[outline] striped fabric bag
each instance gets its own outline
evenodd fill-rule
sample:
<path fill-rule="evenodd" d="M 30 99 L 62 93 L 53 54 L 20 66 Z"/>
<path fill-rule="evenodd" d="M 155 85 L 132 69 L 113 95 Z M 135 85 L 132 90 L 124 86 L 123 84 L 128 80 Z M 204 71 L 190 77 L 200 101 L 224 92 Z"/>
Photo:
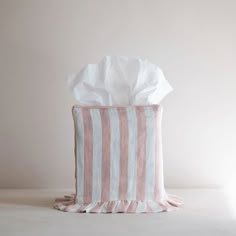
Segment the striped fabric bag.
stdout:
<path fill-rule="evenodd" d="M 61 199 L 56 199 L 54 206 L 57 209 L 69 212 L 84 212 L 107 213 L 124 212 L 131 213 L 154 212 L 168 211 L 179 207 L 182 203 L 181 199 L 173 195 L 169 195 L 165 192 L 163 180 L 163 169 L 161 131 L 162 107 L 157 105 L 118 107 L 88 106 L 81 106 L 75 105 L 72 110 L 74 120 L 75 134 L 76 193 L 70 196 L 66 196 Z"/>

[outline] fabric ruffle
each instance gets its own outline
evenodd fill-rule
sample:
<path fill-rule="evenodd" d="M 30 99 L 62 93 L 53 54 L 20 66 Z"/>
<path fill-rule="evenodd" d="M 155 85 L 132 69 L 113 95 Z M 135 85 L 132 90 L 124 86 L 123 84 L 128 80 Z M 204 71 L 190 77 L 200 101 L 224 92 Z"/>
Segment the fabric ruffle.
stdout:
<path fill-rule="evenodd" d="M 65 212 L 84 213 L 148 213 L 155 212 L 170 211 L 178 209 L 182 204 L 182 199 L 174 195 L 167 195 L 166 199 L 161 201 L 145 200 L 146 201 L 134 200 L 120 200 L 101 202 L 94 202 L 87 204 L 80 204 L 76 203 L 75 194 L 56 199 L 54 204 L 54 208 Z"/>

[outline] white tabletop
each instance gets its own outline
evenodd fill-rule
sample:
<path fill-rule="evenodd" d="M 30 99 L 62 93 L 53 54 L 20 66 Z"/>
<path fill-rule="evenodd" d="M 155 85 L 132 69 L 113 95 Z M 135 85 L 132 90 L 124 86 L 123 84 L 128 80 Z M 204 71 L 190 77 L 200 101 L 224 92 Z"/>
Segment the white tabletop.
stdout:
<path fill-rule="evenodd" d="M 72 190 L 13 190 L 0 190 L 0 236 L 11 236 L 15 235 L 20 236 L 29 236 L 27 235 L 39 236 L 82 235 L 88 236 L 93 235 L 131 236 L 148 235 L 153 235 L 157 236 L 162 235 L 166 236 L 171 235 L 191 236 L 204 235 L 208 236 L 212 235 L 216 236 L 221 235 L 236 235 L 236 219 L 233 219 L 228 200 L 224 193 L 220 190 L 214 189 L 172 189 L 167 192 L 178 195 L 184 198 L 184 206 L 179 211 L 164 213 L 134 214 L 99 214 L 69 213 L 61 212 L 52 208 L 54 198 L 63 196 L 65 194 L 70 194 Z"/>

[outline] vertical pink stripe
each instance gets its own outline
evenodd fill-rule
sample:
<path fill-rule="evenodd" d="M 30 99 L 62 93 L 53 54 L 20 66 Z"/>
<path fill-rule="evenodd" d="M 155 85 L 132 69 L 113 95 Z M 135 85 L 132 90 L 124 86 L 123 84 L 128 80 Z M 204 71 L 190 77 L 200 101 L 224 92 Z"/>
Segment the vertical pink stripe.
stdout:
<path fill-rule="evenodd" d="M 126 108 L 117 108 L 119 118 L 120 132 L 120 164 L 119 183 L 119 200 L 123 200 L 127 199 L 128 179 L 128 134 L 128 125 L 127 112 Z"/>
<path fill-rule="evenodd" d="M 110 189 L 110 123 L 108 111 L 107 109 L 100 109 L 101 122 L 102 126 L 102 170 L 101 197 L 101 201 L 109 201 Z"/>
<path fill-rule="evenodd" d="M 136 195 L 136 199 L 139 200 L 144 200 L 145 196 L 145 186 L 146 164 L 146 121 L 145 112 L 143 107 L 138 107 L 140 108 L 136 108 L 137 122 L 137 180 Z"/>
<path fill-rule="evenodd" d="M 115 207 L 117 204 L 117 202 L 115 201 L 110 201 L 109 203 L 108 201 L 107 208 L 106 212 L 110 213 L 115 212 Z"/>
<path fill-rule="evenodd" d="M 127 210 L 127 212 L 132 213 L 136 213 L 136 210 L 138 205 L 138 201 L 132 201 L 129 206 Z"/>
<path fill-rule="evenodd" d="M 145 212 L 153 212 L 153 210 L 148 201 L 146 203 L 146 208 Z"/>
<path fill-rule="evenodd" d="M 154 130 L 155 128 L 156 134 L 156 149 L 155 168 L 155 179 L 154 196 L 154 200 L 159 201 L 161 198 L 162 179 L 163 172 L 162 169 L 162 156 L 161 137 L 161 125 L 162 111 L 161 107 L 157 106 L 159 107 L 153 107 L 153 109 L 155 113 L 155 121 L 156 119 Z"/>
<path fill-rule="evenodd" d="M 116 209 L 117 212 L 127 212 L 127 208 L 128 209 L 130 204 L 129 203 L 127 200 L 124 200 L 120 201 Z"/>
<path fill-rule="evenodd" d="M 93 143 L 92 132 L 93 132 L 92 128 L 92 124 L 91 117 L 89 109 L 84 108 L 82 114 L 83 112 L 84 130 L 84 202 L 85 204 L 93 202 L 92 201 L 92 163 L 93 147 Z"/>
<path fill-rule="evenodd" d="M 102 207 L 103 207 L 104 203 L 105 202 L 100 202 L 96 204 L 96 206 L 91 209 L 91 212 L 95 213 L 99 213 L 100 212 Z"/>
<path fill-rule="evenodd" d="M 74 121 L 74 148 L 75 164 L 75 192 L 76 190 L 75 195 L 76 197 L 78 192 L 77 181 L 77 175 L 78 177 L 77 172 L 77 152 L 76 148 L 77 150 L 76 145 L 77 147 L 76 142 L 76 125 L 75 121 L 76 123 L 73 113 L 75 108 L 73 105 L 72 110 L 72 114 Z M 77 203 L 77 198 L 75 198 L 75 202 Z"/>

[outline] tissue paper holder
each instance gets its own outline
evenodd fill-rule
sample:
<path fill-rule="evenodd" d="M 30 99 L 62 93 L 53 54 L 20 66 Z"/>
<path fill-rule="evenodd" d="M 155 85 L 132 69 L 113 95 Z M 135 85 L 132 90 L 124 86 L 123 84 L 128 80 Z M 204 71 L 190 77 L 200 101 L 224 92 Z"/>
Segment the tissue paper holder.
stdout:
<path fill-rule="evenodd" d="M 74 105 L 72 111 L 75 130 L 75 166 L 76 193 L 72 195 L 56 200 L 54 207 L 59 210 L 69 212 L 84 212 L 107 213 L 125 212 L 130 213 L 155 212 L 168 211 L 176 209 L 181 205 L 182 201 L 179 197 L 167 194 L 164 187 L 163 174 L 163 165 L 161 131 L 162 109 L 161 105 L 127 106 L 84 106 Z"/>

